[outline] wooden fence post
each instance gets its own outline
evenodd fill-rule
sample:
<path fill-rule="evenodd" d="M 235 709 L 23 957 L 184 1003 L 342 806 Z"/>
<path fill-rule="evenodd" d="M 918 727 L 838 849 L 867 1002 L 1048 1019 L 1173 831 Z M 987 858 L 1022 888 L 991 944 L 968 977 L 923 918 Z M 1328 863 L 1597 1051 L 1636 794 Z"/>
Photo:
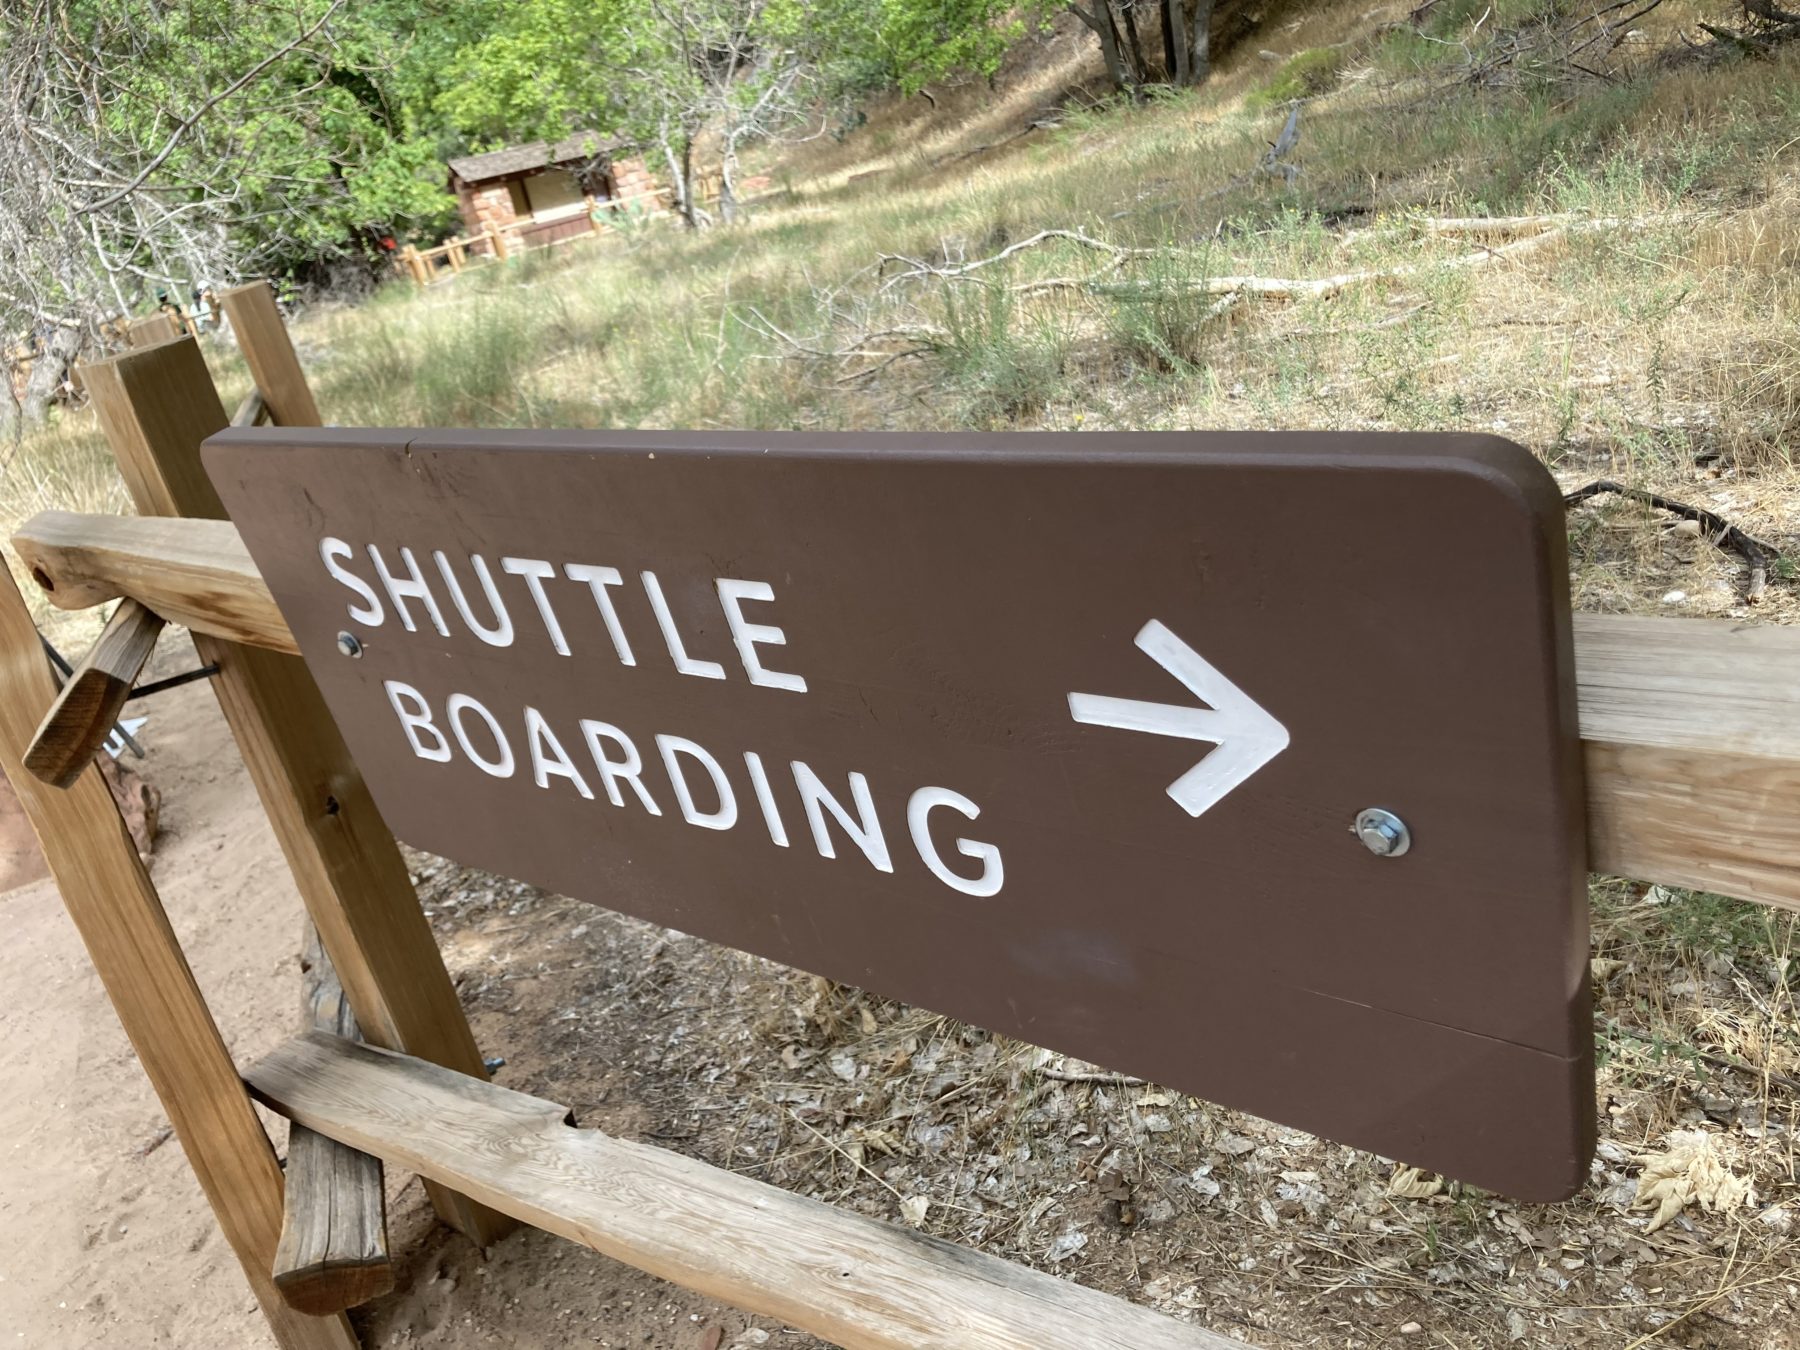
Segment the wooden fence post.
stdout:
<path fill-rule="evenodd" d="M 448 244 L 447 255 L 453 272 L 459 274 L 463 271 L 465 263 L 462 240 L 453 240 Z"/>
<path fill-rule="evenodd" d="M 227 316 L 258 390 L 262 395 L 269 420 L 281 426 L 320 426 L 321 420 L 314 397 L 295 354 L 271 287 L 265 280 L 227 290 L 221 298 Z"/>
<path fill-rule="evenodd" d="M 485 1079 L 485 1067 L 398 849 L 305 666 L 295 658 L 195 634 L 200 660 L 220 666 L 213 686 L 299 889 L 368 1041 Z M 228 421 L 197 345 L 190 339 L 123 354 L 89 368 L 88 392 L 139 513 L 224 519 L 226 513 L 201 464 L 199 445 Z M 513 1226 L 512 1221 L 441 1187 L 428 1186 L 439 1215 L 484 1247 Z M 258 359 L 279 366 L 280 348 L 271 342 Z"/>
<path fill-rule="evenodd" d="M 289 1306 L 318 1314 L 356 1307 L 394 1288 L 395 1274 L 387 1243 L 383 1164 L 379 1158 L 337 1143 L 297 1122 L 290 1122 L 287 1161 L 287 1204 L 272 1278 Z M 304 1026 L 353 1041 L 362 1040 L 359 1029 L 313 924 L 306 924 L 301 959 Z"/>
<path fill-rule="evenodd" d="M 34 625 L 11 577 L 0 566 L 0 768 L 14 786 L 98 975 L 280 1346 L 287 1350 L 355 1350 L 357 1340 L 343 1316 L 310 1317 L 291 1310 L 274 1287 L 270 1273 L 283 1218 L 283 1185 L 281 1169 L 103 778 L 91 763 L 67 790 L 48 787 L 23 769 L 21 753 L 56 692 Z"/>
<path fill-rule="evenodd" d="M 498 260 L 504 262 L 509 259 L 509 248 L 505 235 L 505 231 L 489 221 L 485 227 L 489 237 L 494 256 Z"/>
<path fill-rule="evenodd" d="M 417 286 L 424 287 L 430 283 L 424 261 L 420 256 L 416 245 L 409 243 L 406 247 L 403 258 L 412 279 Z"/>
<path fill-rule="evenodd" d="M 181 335 L 172 317 L 165 311 L 141 317 L 131 321 L 126 331 L 127 343 L 134 348 L 140 348 L 172 340 Z"/>

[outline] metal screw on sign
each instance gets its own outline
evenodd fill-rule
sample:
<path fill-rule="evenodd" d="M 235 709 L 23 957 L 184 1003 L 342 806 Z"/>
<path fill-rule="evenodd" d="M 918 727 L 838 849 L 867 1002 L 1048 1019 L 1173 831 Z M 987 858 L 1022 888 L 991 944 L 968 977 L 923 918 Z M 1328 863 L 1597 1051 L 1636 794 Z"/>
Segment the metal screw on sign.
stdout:
<path fill-rule="evenodd" d="M 353 658 L 359 658 L 362 654 L 362 645 L 355 635 L 345 630 L 337 634 L 336 645 L 341 654 Z"/>
<path fill-rule="evenodd" d="M 1411 844 L 1410 831 L 1403 821 L 1391 812 L 1380 808 L 1367 808 L 1358 813 L 1353 830 L 1372 854 L 1382 857 L 1397 857 L 1407 852 Z"/>

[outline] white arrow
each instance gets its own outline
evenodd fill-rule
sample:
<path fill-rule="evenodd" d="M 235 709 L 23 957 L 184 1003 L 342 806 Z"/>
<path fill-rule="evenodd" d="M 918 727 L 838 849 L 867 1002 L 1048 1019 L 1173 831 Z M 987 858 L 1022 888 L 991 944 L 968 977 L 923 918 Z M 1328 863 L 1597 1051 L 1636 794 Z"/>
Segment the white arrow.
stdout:
<path fill-rule="evenodd" d="M 1168 794 L 1192 816 L 1197 818 L 1270 761 L 1290 744 L 1288 730 L 1162 623 L 1153 619 L 1136 635 L 1136 645 L 1210 707 L 1202 708 L 1070 692 L 1069 709 L 1077 722 L 1213 743 L 1217 747 L 1168 787 Z"/>

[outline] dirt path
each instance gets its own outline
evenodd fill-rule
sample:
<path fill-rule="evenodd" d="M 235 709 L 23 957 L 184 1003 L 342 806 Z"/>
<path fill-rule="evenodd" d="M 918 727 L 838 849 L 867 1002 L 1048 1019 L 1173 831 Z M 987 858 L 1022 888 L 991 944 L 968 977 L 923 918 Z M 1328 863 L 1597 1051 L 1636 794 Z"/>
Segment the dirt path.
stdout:
<path fill-rule="evenodd" d="M 7 991 L 0 1017 L 9 1059 L 10 1090 L 0 1100 L 0 1135 L 7 1149 L 0 1207 L 0 1340 L 21 1346 L 256 1346 L 271 1344 L 246 1286 L 126 1040 L 51 882 L 44 880 L 0 897 L 8 940 L 0 946 L 0 986 Z M 142 771 L 164 789 L 163 831 L 152 872 L 234 1054 L 241 1063 L 274 1047 L 293 1021 L 294 957 L 300 908 L 206 687 L 194 686 L 156 700 L 142 738 L 150 752 Z"/>

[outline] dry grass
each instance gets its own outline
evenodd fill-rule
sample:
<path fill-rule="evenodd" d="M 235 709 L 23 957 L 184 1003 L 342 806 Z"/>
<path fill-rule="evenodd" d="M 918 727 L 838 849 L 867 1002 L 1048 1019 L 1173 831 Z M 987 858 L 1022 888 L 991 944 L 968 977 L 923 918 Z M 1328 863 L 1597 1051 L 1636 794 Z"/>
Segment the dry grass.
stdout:
<path fill-rule="evenodd" d="M 1800 410 L 1800 61 L 1663 69 L 1649 49 L 1708 7 L 1670 2 L 1648 23 L 1642 77 L 1605 86 L 1472 89 L 1449 80 L 1483 8 L 1435 46 L 1376 31 L 1404 6 L 1277 5 L 1202 91 L 1134 108 L 1090 105 L 1091 57 L 1065 29 L 1016 61 L 1000 81 L 876 108 L 858 129 L 771 158 L 780 191 L 745 227 L 690 237 L 655 229 L 478 270 L 417 297 L 396 287 L 367 306 L 310 312 L 293 330 L 329 418 L 394 425 L 1160 429 L 1215 427 L 1467 428 L 1501 432 L 1537 451 L 1569 487 L 1600 474 L 1707 506 L 1792 555 L 1800 541 L 1794 450 Z M 1793 999 L 1795 915 L 1612 880 L 1593 889 L 1603 1142 L 1593 1185 L 1568 1205 L 1526 1208 L 1455 1186 L 1398 1195 L 1392 1164 L 1153 1088 L 1064 1081 L 1041 1052 L 693 941 L 423 859 L 427 893 L 489 1045 L 507 1047 L 523 1084 L 588 1106 L 587 1117 L 889 1218 L 922 1195 L 928 1229 L 1117 1289 L 1256 1342 L 1383 1345 L 1416 1320 L 1420 1345 L 1678 1345 L 1791 1350 L 1800 1306 L 1795 1158 L 1800 1050 Z M 1785 561 L 1759 610 L 1745 604 L 1740 563 L 1631 503 L 1594 502 L 1570 516 L 1577 606 L 1795 621 L 1800 601 Z M 77 413 L 8 462 L 2 524 L 49 504 L 111 510 L 123 501 L 85 416 Z M 1656 1231 L 1632 1204 L 1642 1164 L 1684 1130 L 1705 1132 L 1755 1200 L 1723 1214 L 1692 1208 Z M 1423 216 L 1540 212 L 1634 221 L 1479 269 L 1455 265 L 1474 245 L 1420 229 Z M 1294 182 L 1249 173 L 1283 116 L 1245 108 L 1288 56 L 1341 43 L 1338 89 L 1306 106 Z M 1224 274 L 1300 277 L 1405 268 L 1404 274 L 1311 300 L 1245 303 L 1218 317 L 1198 287 Z M 940 267 L 982 257 L 1053 226 L 1148 251 L 1115 270 L 1093 250 L 1047 244 L 967 278 L 895 281 L 894 254 Z M 550 1021 L 518 1044 L 525 987 Z M 1014 135 L 1054 106 L 1061 125 Z"/>

